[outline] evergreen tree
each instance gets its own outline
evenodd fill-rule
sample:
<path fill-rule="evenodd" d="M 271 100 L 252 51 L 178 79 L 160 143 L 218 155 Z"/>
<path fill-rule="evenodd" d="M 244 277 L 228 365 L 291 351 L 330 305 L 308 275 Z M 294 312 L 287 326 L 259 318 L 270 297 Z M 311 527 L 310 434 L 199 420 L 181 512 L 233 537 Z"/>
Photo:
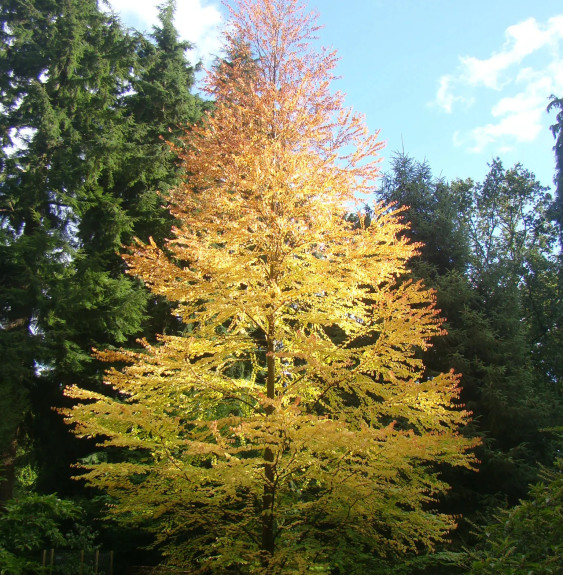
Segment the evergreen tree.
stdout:
<path fill-rule="evenodd" d="M 175 0 L 168 0 L 158 8 L 160 25 L 155 27 L 150 38 L 138 37 L 136 72 L 132 80 L 132 92 L 124 96 L 122 103 L 128 125 L 126 154 L 119 175 L 115 178 L 112 188 L 113 195 L 122 199 L 124 205 L 134 221 L 134 236 L 147 240 L 149 235 L 159 243 L 168 236 L 173 221 L 167 208 L 167 194 L 169 189 L 179 183 L 181 176 L 176 155 L 167 143 L 178 144 L 188 129 L 199 121 L 203 113 L 211 105 L 192 93 L 197 67 L 187 62 L 186 53 L 191 47 L 190 42 L 180 41 L 173 23 Z M 122 241 L 128 242 L 132 240 L 132 235 Z"/>
<path fill-rule="evenodd" d="M 31 433 L 40 465 L 41 489 L 61 490 L 73 455 L 65 430 L 51 408 L 61 403 L 63 386 L 79 381 L 84 385 L 97 386 L 101 370 L 91 356 L 91 347 L 124 344 L 143 329 L 151 332 L 149 318 L 161 309 L 152 301 L 147 311 L 148 294 L 139 282 L 126 276 L 117 251 L 136 234 L 141 236 L 158 221 L 162 236 L 171 225 L 171 218 L 163 216 L 162 202 L 156 191 L 177 178 L 173 160 L 160 136 L 168 135 L 166 123 L 194 123 L 200 101 L 189 93 L 193 80 L 193 70 L 184 58 L 184 45 L 174 41 L 171 2 L 160 11 L 164 28 L 155 30 L 155 44 L 140 36 L 128 36 L 115 18 L 99 10 L 96 0 L 36 0 L 28 2 L 5 1 L 0 9 L 3 58 L 0 62 L 3 143 L 0 186 L 1 254 L 3 271 L 0 346 L 7 360 L 1 367 L 2 400 L 17 407 L 2 425 L 2 446 L 6 463 L 14 461 L 17 434 Z M 170 79 L 170 91 L 161 90 L 168 99 L 154 106 L 150 86 L 161 75 Z M 4 498 L 10 497 L 14 466 L 7 465 L 4 472 L 10 477 Z M 34 413 L 23 427 L 24 412 Z"/>
<path fill-rule="evenodd" d="M 116 58 L 127 51 L 119 26 L 99 11 L 95 1 L 79 2 L 47 1 L 25 2 L 6 1 L 0 8 L 3 54 L 0 64 L 3 148 L 2 174 L 0 192 L 2 227 L 2 268 L 8 271 L 1 287 L 3 298 L 1 342 L 7 361 L 2 363 L 1 381 L 7 398 L 28 396 L 37 408 L 47 402 L 57 383 L 51 379 L 52 369 L 65 370 L 64 365 L 89 362 L 86 350 L 80 348 L 65 327 L 66 319 L 58 313 L 65 308 L 68 288 L 77 276 L 73 265 L 80 243 L 75 233 L 76 223 L 97 192 L 101 178 L 111 178 L 113 154 L 121 138 L 114 105 L 120 76 L 126 78 L 131 60 Z M 138 318 L 124 314 L 121 321 L 132 329 L 138 329 Z M 14 429 L 3 440 L 13 445 Z M 89 305 L 87 292 L 82 294 L 85 310 Z M 126 292 L 123 303 L 131 299 Z M 82 310 L 74 308 L 75 317 Z"/>
<path fill-rule="evenodd" d="M 471 575 L 504 575 L 508 573 L 515 575 L 555 575 L 563 571 L 563 541 L 561 535 L 563 531 L 563 462 L 559 459 L 556 463 L 554 470 L 542 470 L 542 482 L 532 486 L 528 497 L 510 510 L 502 510 L 492 523 L 482 530 L 482 543 L 479 550 L 470 554 L 473 559 Z"/>
<path fill-rule="evenodd" d="M 443 179 L 437 179 L 433 176 L 430 165 L 425 161 L 421 163 L 403 152 L 394 154 L 391 159 L 391 170 L 382 176 L 378 193 L 382 200 L 389 204 L 394 204 L 407 207 L 404 218 L 409 222 L 409 229 L 404 232 L 412 241 L 423 243 L 420 247 L 420 256 L 413 261 L 413 273 L 425 278 L 441 276 L 451 272 L 464 273 L 468 266 L 470 249 L 464 220 L 458 216 L 466 210 L 466 197 L 456 193 Z"/>
<path fill-rule="evenodd" d="M 136 237 L 146 240 L 151 237 L 160 244 L 169 236 L 174 220 L 168 208 L 168 191 L 179 183 L 182 177 L 176 154 L 171 149 L 170 144 L 177 145 L 192 125 L 199 122 L 203 114 L 212 105 L 193 92 L 197 66 L 192 66 L 185 56 L 192 44 L 180 40 L 173 24 L 176 1 L 168 0 L 158 8 L 160 24 L 155 27 L 150 37 L 137 36 L 136 67 L 131 83 L 131 91 L 123 97 L 121 103 L 126 121 L 126 137 L 120 169 L 114 178 L 110 191 L 113 197 L 119 198 L 122 206 L 132 221 L 132 228 L 120 238 L 120 245 L 127 245 Z M 149 298 L 147 306 L 147 316 L 143 325 L 143 335 L 152 339 L 156 333 L 175 332 L 181 325 L 170 313 L 170 306 L 164 298 L 147 294 Z M 112 261 L 112 269 L 121 274 L 124 270 L 123 262 L 112 246 L 106 246 L 104 259 L 106 267 Z M 97 229 L 98 214 L 93 213 L 83 224 L 84 229 Z"/>
<path fill-rule="evenodd" d="M 538 430 L 558 423 L 561 368 L 559 354 L 552 354 L 562 341 L 558 324 L 561 313 L 561 301 L 556 281 L 559 262 L 554 253 L 557 241 L 557 231 L 551 223 L 549 216 L 551 197 L 530 172 L 519 165 L 505 171 L 500 160 L 494 160 L 484 183 L 473 188 L 470 226 L 474 256 L 471 268 L 471 278 L 479 296 L 483 312 L 487 317 L 496 343 L 487 355 L 481 354 L 483 382 L 480 391 L 485 427 L 503 452 L 511 454 L 511 460 L 536 465 L 536 460 L 548 464 L 554 459 L 549 440 Z"/>
<path fill-rule="evenodd" d="M 556 141 L 554 148 L 555 156 L 555 166 L 556 168 L 554 182 L 556 186 L 556 195 L 554 205 L 554 216 L 559 225 L 561 230 L 563 230 L 563 99 L 557 97 L 552 95 L 551 100 L 546 111 L 558 110 L 556 117 L 556 123 L 551 126 L 552 133 Z"/>
<path fill-rule="evenodd" d="M 558 289 L 558 260 L 554 255 L 558 235 L 549 218 L 551 198 L 533 176 L 519 165 L 506 171 L 499 160 L 495 160 L 483 184 L 458 180 L 448 185 L 432 178 L 429 166 L 397 154 L 390 173 L 383 180 L 382 197 L 408 206 L 404 217 L 412 222 L 409 236 L 425 243 L 412 272 L 437 290 L 437 305 L 446 319 L 447 335 L 424 354 L 429 375 L 451 365 L 462 374 L 462 399 L 475 415 L 474 424 L 466 431 L 483 435 L 486 439 L 480 455 L 483 464 L 477 477 L 466 478 L 457 474 L 449 479 L 456 485 L 451 496 L 466 505 L 465 511 L 484 509 L 483 503 L 495 495 L 514 502 L 525 495 L 529 483 L 534 480 L 538 461 L 548 464 L 553 460 L 554 443 L 541 429 L 558 423 L 560 368 L 560 335 L 561 299 Z"/>

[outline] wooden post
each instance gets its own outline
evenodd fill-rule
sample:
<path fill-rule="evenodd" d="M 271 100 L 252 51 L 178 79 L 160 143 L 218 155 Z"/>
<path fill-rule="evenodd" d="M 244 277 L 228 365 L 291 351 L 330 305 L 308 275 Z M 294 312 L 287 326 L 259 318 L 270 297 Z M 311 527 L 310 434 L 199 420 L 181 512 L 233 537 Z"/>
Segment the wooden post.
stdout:
<path fill-rule="evenodd" d="M 110 564 L 109 569 L 110 567 L 110 574 L 108 575 L 113 575 L 113 567 L 114 551 L 112 550 L 111 549 L 109 558 Z"/>
<path fill-rule="evenodd" d="M 79 575 L 83 575 L 84 559 L 84 550 L 81 550 L 80 555 L 80 566 Z"/>
<path fill-rule="evenodd" d="M 95 553 L 95 574 L 99 573 L 98 572 L 99 558 L 99 550 L 96 550 Z"/>
<path fill-rule="evenodd" d="M 54 549 L 53 547 L 50 551 L 50 567 L 49 572 L 52 573 L 54 564 Z"/>
<path fill-rule="evenodd" d="M 45 548 L 42 552 L 42 567 L 46 567 L 47 557 L 47 551 Z"/>

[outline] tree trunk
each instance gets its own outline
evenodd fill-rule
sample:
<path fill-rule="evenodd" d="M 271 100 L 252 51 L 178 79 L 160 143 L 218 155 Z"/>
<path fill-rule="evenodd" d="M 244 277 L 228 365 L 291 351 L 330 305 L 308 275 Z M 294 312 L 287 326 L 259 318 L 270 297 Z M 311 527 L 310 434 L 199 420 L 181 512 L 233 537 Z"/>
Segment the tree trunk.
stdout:
<path fill-rule="evenodd" d="M 15 482 L 15 463 L 17 448 L 17 440 L 14 438 L 0 456 L 0 512 L 3 511 L 5 503 L 12 499 Z"/>
<path fill-rule="evenodd" d="M 275 492 L 274 477 L 274 453 L 271 447 L 266 447 L 264 453 L 265 464 L 264 471 L 264 476 L 265 480 L 264 487 L 262 507 L 262 550 L 264 553 L 264 563 L 268 562 L 270 557 L 274 555 L 274 512 L 273 514 Z M 272 317 L 269 322 L 269 328 L 267 338 L 267 397 L 273 400 L 275 397 L 275 370 L 274 347 L 274 321 Z M 266 414 L 271 415 L 274 410 L 274 406 L 270 405 L 266 409 Z"/>

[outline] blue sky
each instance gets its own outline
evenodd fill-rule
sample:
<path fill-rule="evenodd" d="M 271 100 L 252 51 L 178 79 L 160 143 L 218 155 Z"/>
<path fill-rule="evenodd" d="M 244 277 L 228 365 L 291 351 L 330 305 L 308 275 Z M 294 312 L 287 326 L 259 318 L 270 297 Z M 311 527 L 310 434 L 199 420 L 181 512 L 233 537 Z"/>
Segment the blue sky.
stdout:
<path fill-rule="evenodd" d="M 419 160 L 427 159 L 435 174 L 449 179 L 470 177 L 481 182 L 488 171 L 487 163 L 499 156 L 507 168 L 519 162 L 535 174 L 543 185 L 551 187 L 554 171 L 553 138 L 549 128 L 556 116 L 545 112 L 551 93 L 563 98 L 563 5 L 560 0 L 382 0 L 308 0 L 307 7 L 319 13 L 321 43 L 336 49 L 340 57 L 337 73 L 342 77 L 334 87 L 346 93 L 346 104 L 365 115 L 370 131 L 380 130 L 380 138 L 388 144 L 382 153 L 384 171 L 394 150 L 402 150 Z M 192 57 L 207 61 L 219 52 L 218 32 L 224 11 L 219 0 L 177 0 L 176 26 L 183 37 L 198 45 Z M 156 21 L 158 0 L 110 0 L 127 25 L 148 31 Z"/>

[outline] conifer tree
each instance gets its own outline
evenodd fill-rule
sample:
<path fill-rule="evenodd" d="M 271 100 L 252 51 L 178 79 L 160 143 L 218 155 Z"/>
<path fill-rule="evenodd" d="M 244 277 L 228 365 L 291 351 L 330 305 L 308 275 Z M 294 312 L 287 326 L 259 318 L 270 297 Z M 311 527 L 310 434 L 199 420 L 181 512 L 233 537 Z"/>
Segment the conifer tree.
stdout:
<path fill-rule="evenodd" d="M 214 572 L 273 573 L 365 567 L 371 557 L 388 556 L 435 545 L 454 525 L 454 518 L 432 511 L 432 500 L 447 488 L 437 472 L 440 464 L 472 467 L 471 442 L 457 433 L 469 415 L 457 405 L 459 377 L 450 371 L 427 379 L 416 351 L 430 347 L 432 337 L 442 333 L 432 293 L 419 283 L 402 280 L 417 246 L 404 238 L 397 213 L 375 203 L 370 221 L 361 212 L 354 223 L 345 217 L 359 196 L 373 196 L 380 144 L 366 129 L 361 117 L 344 108 L 342 95 L 329 91 L 336 59 L 334 52 L 314 50 L 315 18 L 296 0 L 234 0 L 225 34 L 228 74 L 221 65 L 208 76 L 207 90 L 215 97 L 214 111 L 189 132 L 189 145 L 175 147 L 187 178 L 171 192 L 171 211 L 179 223 L 164 250 L 153 241 L 137 243 L 126 258 L 131 273 L 143 280 L 151 291 L 177 303 L 174 312 L 185 324 L 185 335 L 162 335 L 157 344 L 143 343 L 144 351 L 99 352 L 99 358 L 127 365 L 108 370 L 106 382 L 114 390 L 106 396 L 71 386 L 66 395 L 81 402 L 65 414 L 79 436 L 98 436 L 108 451 L 108 460 L 89 466 L 84 478 L 114 497 L 114 510 L 126 521 L 152 523 L 172 562 Z"/>
<path fill-rule="evenodd" d="M 555 173 L 554 182 L 556 187 L 555 200 L 553 206 L 553 211 L 554 219 L 557 221 L 560 228 L 560 237 L 563 237 L 563 207 L 563 99 L 552 95 L 546 111 L 558 110 L 556 117 L 556 121 L 551 127 L 552 134 L 556 140 L 554 148 L 555 156 Z"/>
<path fill-rule="evenodd" d="M 507 573 L 520 574 L 536 573 L 549 574 L 559 573 L 563 568 L 563 542 L 560 535 L 563 530 L 563 463 L 559 458 L 555 463 L 553 470 L 542 470 L 540 483 L 531 486 L 527 499 L 522 501 L 510 510 L 502 509 L 490 524 L 482 529 L 482 540 L 476 552 L 471 552 L 469 556 L 473 559 L 471 570 L 472 575 L 503 575 Z"/>
<path fill-rule="evenodd" d="M 560 354 L 555 351 L 561 347 L 560 318 L 562 313 L 560 290 L 557 280 L 560 264 L 556 255 L 557 233 L 549 215 L 552 196 L 520 163 L 506 170 L 497 158 L 492 163 L 483 183 L 475 185 L 471 192 L 470 223 L 473 257 L 470 276 L 477 293 L 479 305 L 476 309 L 488 325 L 489 341 L 496 342 L 492 346 L 482 342 L 478 355 L 480 364 L 473 374 L 479 379 L 478 408 L 484 430 L 494 441 L 495 452 L 505 455 L 489 463 L 491 473 L 504 483 L 502 491 L 508 490 L 512 499 L 523 496 L 529 483 L 534 480 L 538 462 L 549 465 L 555 457 L 553 438 L 540 430 L 561 424 L 560 387 L 562 372 Z"/>
<path fill-rule="evenodd" d="M 553 460 L 556 443 L 545 429 L 561 424 L 558 386 L 561 379 L 560 334 L 561 301 L 558 280 L 559 261 L 555 254 L 558 234 L 550 219 L 551 197 L 530 172 L 518 165 L 506 170 L 498 159 L 493 162 L 484 183 L 457 180 L 449 184 L 432 179 L 429 166 L 397 153 L 392 164 L 392 171 L 383 178 L 380 195 L 408 207 L 405 213 L 412 226 L 406 233 L 425 243 L 412 268 L 413 275 L 437 290 L 437 304 L 446 320 L 447 337 L 442 338 L 423 356 L 428 376 L 450 365 L 462 373 L 462 400 L 474 414 L 474 423 L 464 431 L 488 438 L 478 453 L 481 464 L 478 477 L 458 469 L 448 476 L 454 487 L 446 502 L 461 501 L 465 512 L 473 515 L 490 513 L 492 507 L 504 501 L 515 502 L 526 494 L 530 482 L 535 481 L 539 463 L 549 465 Z"/>
<path fill-rule="evenodd" d="M 420 163 L 404 152 L 397 152 L 392 155 L 390 170 L 382 176 L 377 196 L 387 203 L 406 207 L 404 217 L 411 224 L 404 233 L 413 241 L 422 243 L 419 255 L 413 263 L 415 276 L 426 280 L 451 273 L 463 273 L 467 270 L 470 255 L 469 240 L 465 220 L 458 216 L 467 209 L 467 200 L 463 195 L 456 193 L 446 181 L 433 176 L 431 166 L 425 161 Z"/>
<path fill-rule="evenodd" d="M 192 47 L 189 42 L 181 41 L 174 26 L 175 0 L 168 0 L 159 7 L 159 25 L 155 26 L 150 37 L 138 36 L 137 57 L 135 74 L 131 81 L 131 93 L 123 97 L 123 113 L 127 120 L 127 137 L 120 172 L 113 180 L 112 193 L 123 201 L 123 206 L 133 219 L 134 235 L 147 240 L 150 235 L 159 242 L 168 237 L 173 219 L 167 209 L 167 190 L 179 183 L 180 177 L 175 155 L 165 141 L 178 142 L 187 125 L 193 125 L 199 121 L 203 111 L 211 105 L 192 92 L 197 66 L 187 61 L 186 52 Z M 121 243 L 132 241 L 130 237 L 121 239 Z"/>
<path fill-rule="evenodd" d="M 194 76 L 172 24 L 173 1 L 162 7 L 162 28 L 156 28 L 154 41 L 126 33 L 117 19 L 101 11 L 96 0 L 8 2 L 0 7 L 2 43 L 1 73 L 2 141 L 0 192 L 0 255 L 2 268 L 0 349 L 6 360 L 0 367 L 1 400 L 12 417 L 4 419 L 0 428 L 0 450 L 5 454 L 6 494 L 1 499 L 10 497 L 17 436 L 30 435 L 40 469 L 40 489 L 64 491 L 73 454 L 66 429 L 51 409 L 62 402 L 61 388 L 74 381 L 93 388 L 100 383 L 101 368 L 91 357 L 91 347 L 133 343 L 141 331 L 154 337 L 154 323 L 163 331 L 161 317 L 168 308 L 151 298 L 139 282 L 126 276 L 118 251 L 136 235 L 147 239 L 147 227 L 159 238 L 166 236 L 173 222 L 156 191 L 163 191 L 178 179 L 174 158 L 160 137 L 197 120 L 201 100 L 190 93 Z M 157 102 L 153 92 L 166 80 L 168 89 L 162 88 Z M 34 413 L 22 426 L 25 413 Z"/>
<path fill-rule="evenodd" d="M 1 397 L 9 404 L 15 400 L 14 421 L 1 442 L 8 446 L 6 474 L 11 477 L 16 435 L 27 407 L 50 410 L 53 392 L 60 395 L 61 381 L 54 375 L 74 370 L 92 361 L 74 331 L 79 325 L 88 330 L 88 311 L 111 292 L 113 298 L 120 300 L 123 313 L 108 320 L 104 327 L 123 341 L 122 333 L 138 330 L 140 314 L 132 312 L 134 298 L 130 281 L 120 284 L 85 273 L 78 274 L 75 265 L 79 260 L 80 239 L 75 235 L 77 222 L 92 204 L 102 200 L 103 181 L 111 178 L 121 136 L 119 114 L 115 104 L 121 81 L 128 76 L 133 56 L 118 24 L 99 10 L 95 1 L 77 1 L 15 2 L 8 0 L 0 8 L 2 42 L 1 75 L 2 135 L 2 158 L 0 187 L 3 279 L 0 341 L 4 360 L 0 369 Z M 11 480 L 5 484 L 7 497 L 11 496 Z"/>

